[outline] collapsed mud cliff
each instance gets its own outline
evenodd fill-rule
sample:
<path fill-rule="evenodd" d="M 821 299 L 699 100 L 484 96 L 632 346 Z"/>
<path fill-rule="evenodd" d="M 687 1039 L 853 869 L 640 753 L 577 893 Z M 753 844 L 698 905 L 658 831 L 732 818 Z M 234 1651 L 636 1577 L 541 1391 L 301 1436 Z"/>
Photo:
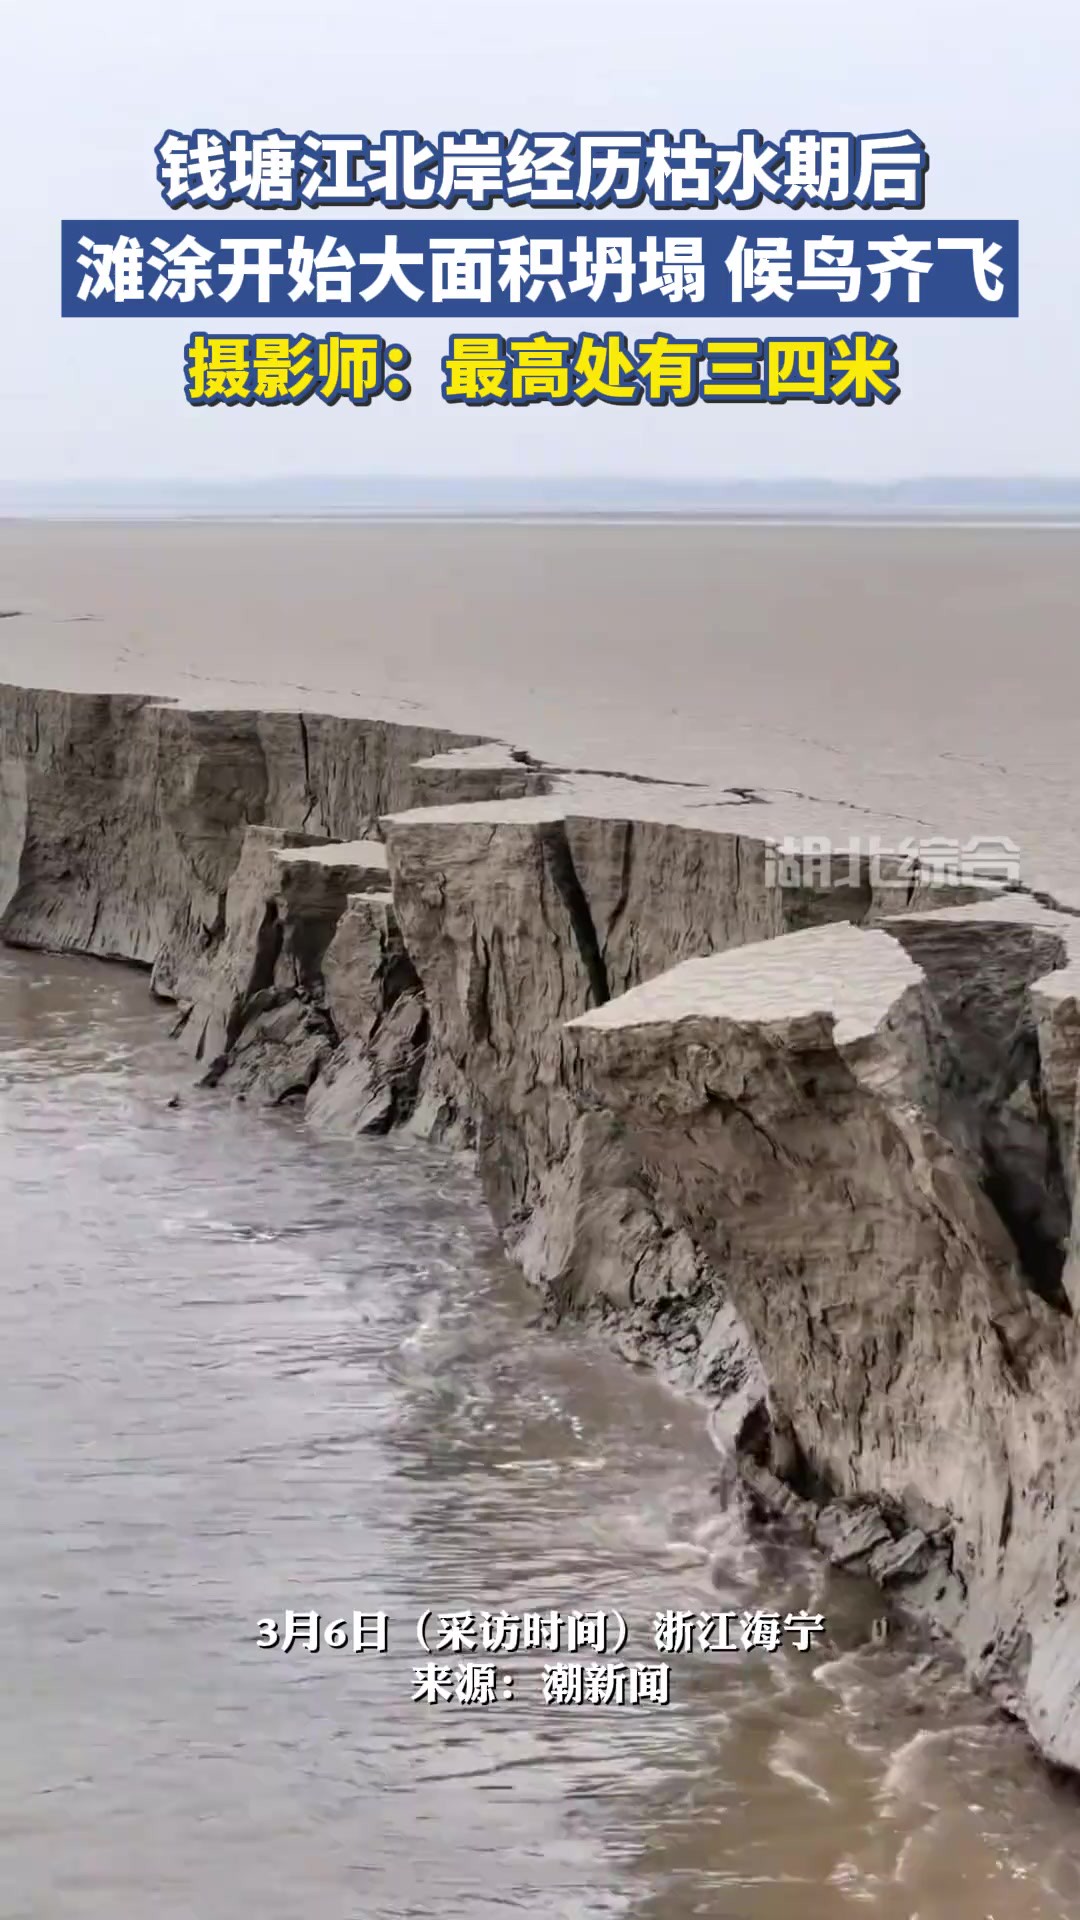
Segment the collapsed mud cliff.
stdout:
<path fill-rule="evenodd" d="M 0 934 L 10 943 L 91 953 L 143 964 L 202 1083 L 253 1101 L 301 1103 L 312 1126 L 377 1133 L 400 1127 L 471 1149 L 504 1245 L 555 1312 L 589 1315 L 620 1347 L 710 1400 L 741 1499 L 811 1534 L 833 1562 L 870 1575 L 954 1638 L 975 1678 L 1024 1721 L 1052 1760 L 1080 1770 L 1080 1522 L 1078 1096 L 1080 1081 L 1080 918 L 1026 894 L 855 852 L 836 873 L 776 849 L 787 835 L 850 836 L 851 823 L 803 798 L 745 788 L 696 790 L 537 764 L 525 751 L 435 730 L 313 714 L 185 709 L 166 702 L 7 688 L 0 693 Z"/>

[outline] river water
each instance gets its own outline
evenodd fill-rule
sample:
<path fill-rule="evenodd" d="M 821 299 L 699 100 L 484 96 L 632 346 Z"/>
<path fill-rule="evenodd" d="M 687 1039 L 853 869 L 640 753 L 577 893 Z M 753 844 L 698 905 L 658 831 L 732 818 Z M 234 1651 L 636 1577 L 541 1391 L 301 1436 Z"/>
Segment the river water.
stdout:
<path fill-rule="evenodd" d="M 601 1920 L 832 1920 L 848 1912 L 896 1920 L 1063 1920 L 1080 1912 L 1080 1798 L 1033 1762 L 1021 1738 L 968 1697 L 949 1664 L 900 1634 L 872 1645 L 873 1599 L 786 1546 L 746 1539 L 710 1491 L 718 1469 L 701 1415 L 578 1334 L 540 1328 L 524 1285 L 500 1263 L 466 1168 L 411 1143 L 319 1144 L 297 1122 L 193 1093 L 141 975 L 89 962 L 0 953 L 0 1214 L 7 1249 L 0 1298 L 0 1674 L 0 1912 L 5 1920 L 288 1920 Z M 673 1656 L 667 1707 L 544 1706 L 539 1655 L 496 1658 L 514 1693 L 489 1705 L 414 1701 L 420 1613 L 603 1609 L 627 1616 L 627 1659 L 655 1662 L 653 1615 L 664 1610 L 822 1612 L 828 1637 L 816 1650 Z M 290 1609 L 388 1614 L 388 1653 L 259 1649 L 257 1622 Z"/>

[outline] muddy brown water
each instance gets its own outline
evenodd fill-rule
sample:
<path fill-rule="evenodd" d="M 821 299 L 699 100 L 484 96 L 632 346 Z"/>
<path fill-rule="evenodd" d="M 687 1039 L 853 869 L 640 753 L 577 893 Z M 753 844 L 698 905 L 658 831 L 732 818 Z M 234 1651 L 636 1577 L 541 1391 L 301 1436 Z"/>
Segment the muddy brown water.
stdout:
<path fill-rule="evenodd" d="M 579 1334 L 537 1326 L 534 1299 L 500 1261 L 466 1168 L 415 1143 L 318 1144 L 292 1115 L 266 1115 L 193 1093 L 167 1105 L 186 1076 L 139 974 L 90 962 L 0 953 L 0 1208 L 6 1251 L 0 1298 L 0 1674 L 0 1910 L 7 1920 L 296 1920 L 485 1920 L 513 1913 L 551 1920 L 836 1920 L 1063 1920 L 1080 1912 L 1080 1798 L 1036 1764 L 1021 1737 L 968 1696 L 951 1667 L 914 1638 L 868 1643 L 876 1601 L 791 1548 L 746 1536 L 710 1495 L 717 1462 L 701 1415 Z M 545 1707 L 536 1659 L 513 1660 L 515 1698 L 475 1707 L 414 1702 L 415 1622 L 421 1611 L 583 1609 L 620 1608 L 630 1624 L 628 1657 L 656 1661 L 650 1625 L 659 1610 L 822 1611 L 829 1635 L 818 1651 L 673 1657 L 668 1707 Z M 289 1607 L 388 1612 L 388 1655 L 260 1651 L 256 1623 Z"/>

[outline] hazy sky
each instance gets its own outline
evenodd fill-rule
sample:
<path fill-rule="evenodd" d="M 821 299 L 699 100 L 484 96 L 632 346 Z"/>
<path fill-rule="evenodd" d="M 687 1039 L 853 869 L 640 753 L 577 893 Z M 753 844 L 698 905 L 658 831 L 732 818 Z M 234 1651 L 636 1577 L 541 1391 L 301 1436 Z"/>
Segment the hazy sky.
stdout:
<path fill-rule="evenodd" d="M 191 0 L 168 8 L 148 0 L 4 0 L 0 17 L 3 280 L 0 369 L 0 481 L 311 473 L 626 474 L 670 478 L 815 476 L 880 479 L 919 473 L 1076 474 L 1080 469 L 1080 417 L 1075 368 L 1080 285 L 1075 198 L 1080 158 L 1080 8 L 1071 0 L 903 0 L 897 5 L 824 6 L 791 0 L 550 0 L 543 6 L 424 0 L 382 9 L 354 0 Z M 59 220 L 163 214 L 152 150 L 167 125 L 377 131 L 383 128 L 648 128 L 659 125 L 727 139 L 748 125 L 778 136 L 787 128 L 916 129 L 931 152 L 925 217 L 1018 218 L 1021 223 L 1021 317 L 1017 320 L 895 321 L 904 392 L 891 408 L 760 407 L 471 409 L 448 406 L 438 395 L 438 361 L 449 326 L 443 320 L 398 323 L 414 355 L 412 398 L 402 406 L 191 409 L 182 396 L 182 351 L 191 320 L 59 319 Z M 589 302 L 573 322 L 591 324 Z"/>

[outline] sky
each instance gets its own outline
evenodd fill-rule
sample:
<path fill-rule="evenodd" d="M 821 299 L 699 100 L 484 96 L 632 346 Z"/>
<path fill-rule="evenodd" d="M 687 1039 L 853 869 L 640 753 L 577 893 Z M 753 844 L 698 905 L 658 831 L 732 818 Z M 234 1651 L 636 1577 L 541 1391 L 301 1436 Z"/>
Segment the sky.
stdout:
<path fill-rule="evenodd" d="M 1076 238 L 1080 9 L 1070 0 L 901 0 L 901 5 L 809 5 L 796 0 L 549 0 L 545 6 L 496 6 L 488 0 L 422 0 L 380 10 L 362 0 L 190 0 L 172 9 L 137 0 L 40 0 L 28 7 L 2 0 L 0 235 L 5 265 L 0 323 L 0 485 L 119 480 L 234 480 L 271 475 L 618 476 L 675 480 L 815 478 L 880 481 L 915 475 L 1071 476 L 1080 472 L 1080 412 L 1075 373 L 1080 254 Z M 892 407 L 462 408 L 440 398 L 438 364 L 449 328 L 442 319 L 397 323 L 413 353 L 413 395 L 404 405 L 192 408 L 183 396 L 182 362 L 191 319 L 60 319 L 60 219 L 150 218 L 162 212 L 153 151 L 166 126 L 378 132 L 384 128 L 700 128 L 708 138 L 732 139 L 741 128 L 915 129 L 931 153 L 924 217 L 1020 220 L 1021 310 L 1018 320 L 895 320 L 902 392 Z M 592 323 L 589 305 L 561 316 L 580 330 Z M 873 326 L 873 307 L 849 320 Z"/>

